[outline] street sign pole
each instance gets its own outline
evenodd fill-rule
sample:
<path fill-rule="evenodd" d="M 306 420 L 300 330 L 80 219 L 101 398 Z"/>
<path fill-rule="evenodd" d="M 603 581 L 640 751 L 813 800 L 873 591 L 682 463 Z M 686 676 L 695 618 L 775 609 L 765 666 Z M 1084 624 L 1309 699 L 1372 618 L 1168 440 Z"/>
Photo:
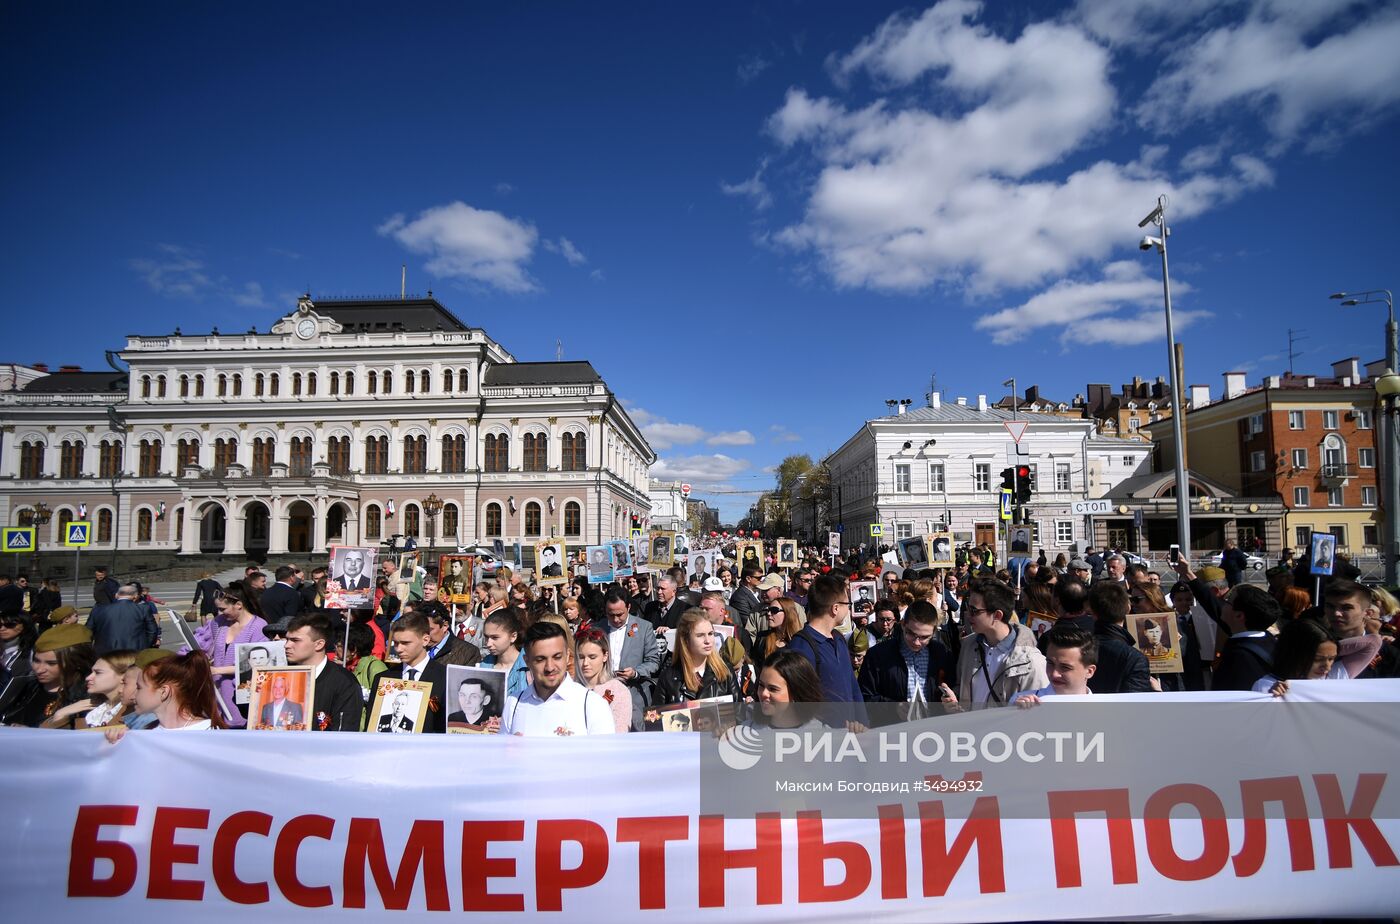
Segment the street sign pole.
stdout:
<path fill-rule="evenodd" d="M 80 560 L 82 547 L 75 548 L 75 569 L 74 580 L 73 601 L 72 605 L 76 606 L 78 597 L 78 592 L 81 572 L 80 569 Z"/>

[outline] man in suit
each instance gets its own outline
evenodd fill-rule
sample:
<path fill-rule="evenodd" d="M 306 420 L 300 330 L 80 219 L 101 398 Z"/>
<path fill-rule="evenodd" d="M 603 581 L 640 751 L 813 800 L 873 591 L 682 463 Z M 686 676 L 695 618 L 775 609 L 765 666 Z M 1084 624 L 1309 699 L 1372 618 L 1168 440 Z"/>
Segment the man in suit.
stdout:
<path fill-rule="evenodd" d="M 428 653 L 433 661 L 448 665 L 474 666 L 481 661 L 481 653 L 479 647 L 471 642 L 458 639 L 451 631 L 451 616 L 443 604 L 436 602 L 419 604 L 415 610 L 427 617 L 432 645 Z"/>
<path fill-rule="evenodd" d="M 312 570 L 309 581 L 303 581 L 299 583 L 298 591 L 302 598 L 302 612 L 323 608 L 324 600 L 320 598 L 320 582 L 328 573 L 328 569 L 324 566 L 318 566 Z"/>
<path fill-rule="evenodd" d="M 379 719 L 377 726 L 377 733 L 413 733 L 415 722 L 407 713 L 407 708 L 410 697 L 406 692 L 399 692 L 392 701 L 392 711 Z"/>
<path fill-rule="evenodd" d="M 561 577 L 563 573 L 559 558 L 557 545 L 546 545 L 541 550 L 540 573 L 542 577 L 549 578 Z"/>
<path fill-rule="evenodd" d="M 761 604 L 759 586 L 763 578 L 762 569 L 757 565 L 748 565 L 743 568 L 741 582 L 731 595 L 729 605 L 737 614 L 736 622 L 745 627 L 751 638 L 756 636 L 766 621 L 766 613 Z"/>
<path fill-rule="evenodd" d="M 655 632 L 630 613 L 628 599 L 620 589 L 611 589 L 604 600 L 605 618 L 595 625 L 608 636 L 612 671 L 627 686 L 632 695 L 636 715 L 648 701 L 654 678 L 661 669 L 663 653 Z"/>
<path fill-rule="evenodd" d="M 303 600 L 297 589 L 295 582 L 295 570 L 292 566 L 283 564 L 274 571 L 275 583 L 264 591 L 260 599 L 264 619 L 271 625 L 287 626 L 303 609 Z"/>
<path fill-rule="evenodd" d="M 399 664 L 375 676 L 372 686 L 373 694 L 370 701 L 374 702 L 384 681 L 397 679 L 429 683 L 430 704 L 423 730 L 428 733 L 445 733 L 446 702 L 444 698 L 446 689 L 446 667 L 442 662 L 433 660 L 429 653 L 433 645 L 428 618 L 421 614 L 414 612 L 402 616 L 393 623 L 390 634 L 392 642 L 400 660 Z M 436 699 L 437 709 L 431 705 Z"/>
<path fill-rule="evenodd" d="M 363 550 L 355 548 L 348 548 L 341 555 L 341 572 L 335 575 L 333 579 L 345 590 L 368 590 L 372 585 L 369 577 L 365 572 L 365 554 Z"/>
<path fill-rule="evenodd" d="M 272 701 L 262 706 L 260 721 L 262 725 L 274 728 L 280 728 L 303 724 L 304 716 L 301 704 L 287 700 L 288 683 L 284 675 L 274 673 L 271 685 Z"/>
<path fill-rule="evenodd" d="M 657 583 L 657 599 L 646 606 L 645 617 L 659 633 L 664 628 L 676 628 L 681 616 L 688 607 L 688 603 L 677 596 L 678 584 L 672 576 L 666 576 L 659 579 Z"/>
<path fill-rule="evenodd" d="M 141 650 L 154 646 L 159 636 L 159 627 L 150 607 L 144 607 L 136 603 L 137 589 L 134 585 L 123 585 L 118 589 L 116 598 L 113 602 L 95 606 L 88 617 L 87 626 L 92 633 L 94 650 L 99 657 L 113 650 Z"/>
<path fill-rule="evenodd" d="M 364 708 L 363 694 L 358 681 L 352 672 L 328 659 L 326 653 L 335 629 L 330 617 L 322 612 L 309 612 L 293 617 L 288 626 L 285 647 L 288 664 L 311 667 L 314 679 L 314 695 L 310 728 L 314 731 L 360 731 Z"/>

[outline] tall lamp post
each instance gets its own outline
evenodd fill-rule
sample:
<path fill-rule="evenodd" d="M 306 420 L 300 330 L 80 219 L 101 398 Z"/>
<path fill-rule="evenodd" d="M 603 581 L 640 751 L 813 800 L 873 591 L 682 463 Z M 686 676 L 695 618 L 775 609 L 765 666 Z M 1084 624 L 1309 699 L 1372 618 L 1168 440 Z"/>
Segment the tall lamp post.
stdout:
<path fill-rule="evenodd" d="M 1383 289 L 1351 293 L 1339 292 L 1331 295 L 1330 299 L 1339 300 L 1344 307 L 1365 304 L 1385 304 L 1387 308 L 1385 371 L 1374 381 L 1382 411 L 1378 429 L 1381 452 L 1381 470 L 1385 537 L 1382 550 L 1385 583 L 1389 586 L 1397 585 L 1397 562 L 1400 557 L 1400 470 L 1396 469 L 1400 461 L 1400 376 L 1400 348 L 1397 344 L 1397 332 L 1392 291 Z"/>
<path fill-rule="evenodd" d="M 1174 444 L 1178 541 L 1182 554 L 1190 556 L 1191 541 L 1189 483 L 1186 468 L 1183 434 L 1185 408 L 1177 368 L 1167 250 L 1167 244 L 1170 231 L 1165 219 L 1166 195 L 1160 195 L 1155 209 L 1139 222 L 1139 229 L 1151 224 L 1159 229 L 1159 236 L 1145 235 L 1139 245 L 1142 251 L 1156 250 L 1161 254 L 1170 381 L 1173 394 L 1172 403 L 1172 415 Z"/>
<path fill-rule="evenodd" d="M 39 552 L 41 530 L 52 520 L 52 510 L 44 501 L 36 502 L 32 510 L 30 523 L 35 529 L 34 549 L 32 563 L 33 572 L 37 575 L 41 574 L 41 566 Z"/>
<path fill-rule="evenodd" d="M 436 517 L 441 511 L 444 503 L 434 492 L 422 501 L 423 511 L 428 520 L 430 550 L 434 548 L 436 531 L 435 526 Z"/>

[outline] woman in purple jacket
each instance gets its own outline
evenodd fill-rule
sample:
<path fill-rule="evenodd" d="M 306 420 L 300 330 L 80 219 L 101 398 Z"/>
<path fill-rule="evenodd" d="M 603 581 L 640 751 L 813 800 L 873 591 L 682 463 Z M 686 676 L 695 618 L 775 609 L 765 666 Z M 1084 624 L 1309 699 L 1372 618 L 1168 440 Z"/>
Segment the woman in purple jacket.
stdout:
<path fill-rule="evenodd" d="M 259 616 L 254 615 L 247 591 L 240 587 L 230 587 L 215 597 L 216 618 L 195 630 L 195 640 L 210 660 L 218 694 L 228 707 L 228 713 L 231 717 L 230 727 L 244 727 L 247 721 L 241 709 L 235 704 L 236 670 L 235 645 L 242 643 L 265 641 L 264 627 L 268 624 Z M 189 649 L 182 648 L 182 654 Z"/>

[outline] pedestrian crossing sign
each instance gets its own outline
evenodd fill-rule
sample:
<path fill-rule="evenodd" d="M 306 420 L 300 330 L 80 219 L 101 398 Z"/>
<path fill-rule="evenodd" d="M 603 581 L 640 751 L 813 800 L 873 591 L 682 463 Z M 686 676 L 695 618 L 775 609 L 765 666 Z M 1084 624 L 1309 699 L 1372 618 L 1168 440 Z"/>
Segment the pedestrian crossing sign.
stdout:
<path fill-rule="evenodd" d="M 68 547 L 80 548 L 89 546 L 91 542 L 91 523 L 87 521 L 72 521 L 67 524 L 65 532 L 64 544 Z"/>
<path fill-rule="evenodd" d="M 870 537 L 881 537 L 883 533 L 883 528 L 882 524 L 876 523 L 869 526 Z"/>
<path fill-rule="evenodd" d="M 1009 522 L 1012 518 L 1012 490 L 1003 488 L 1000 492 L 999 511 L 1001 520 Z"/>
<path fill-rule="evenodd" d="M 3 531 L 3 551 L 13 553 L 36 552 L 35 531 L 34 527 L 5 527 Z"/>
<path fill-rule="evenodd" d="M 643 530 L 639 527 L 632 527 L 630 530 L 630 539 L 641 539 L 643 535 Z"/>

